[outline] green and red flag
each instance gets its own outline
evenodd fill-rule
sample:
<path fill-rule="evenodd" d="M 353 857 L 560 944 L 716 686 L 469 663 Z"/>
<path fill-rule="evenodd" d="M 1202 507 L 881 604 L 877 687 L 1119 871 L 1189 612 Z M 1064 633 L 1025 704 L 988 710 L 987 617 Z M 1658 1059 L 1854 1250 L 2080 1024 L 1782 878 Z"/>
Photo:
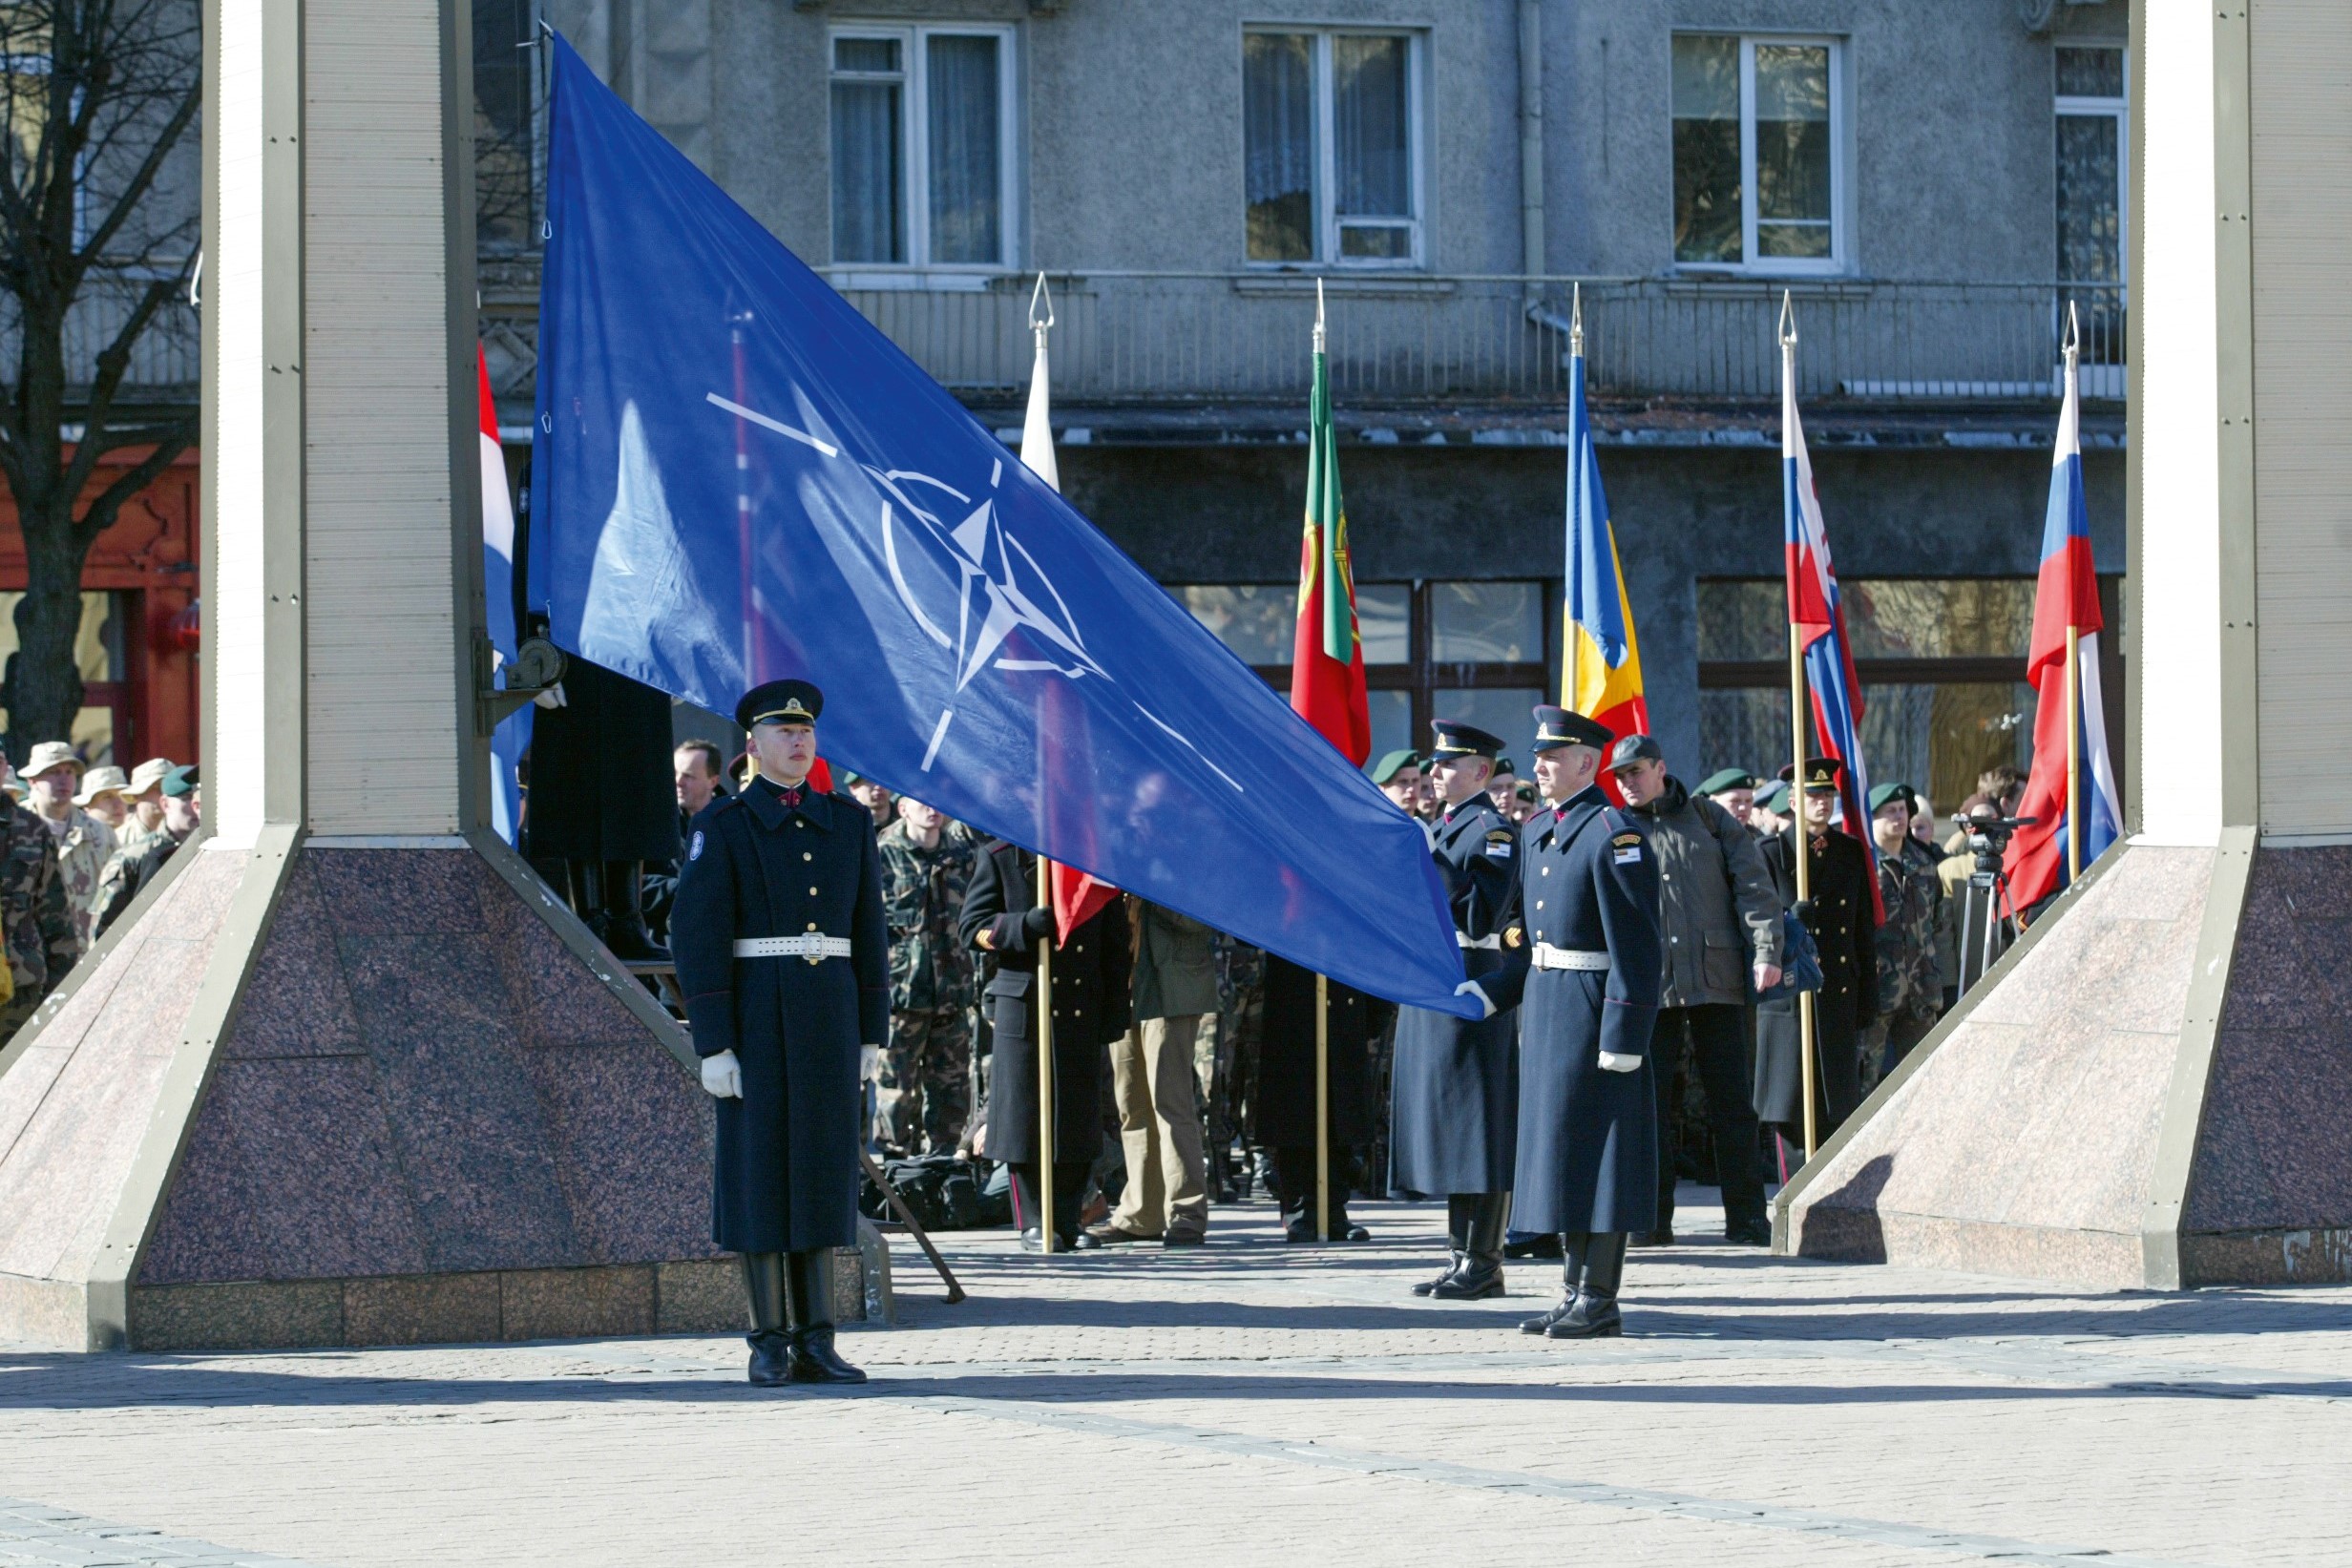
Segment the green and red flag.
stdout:
<path fill-rule="evenodd" d="M 1307 490 L 1299 594 L 1292 675 L 1291 706 L 1360 768 L 1371 748 L 1369 709 L 1333 421 L 1328 365 L 1319 303 L 1314 346 Z"/>

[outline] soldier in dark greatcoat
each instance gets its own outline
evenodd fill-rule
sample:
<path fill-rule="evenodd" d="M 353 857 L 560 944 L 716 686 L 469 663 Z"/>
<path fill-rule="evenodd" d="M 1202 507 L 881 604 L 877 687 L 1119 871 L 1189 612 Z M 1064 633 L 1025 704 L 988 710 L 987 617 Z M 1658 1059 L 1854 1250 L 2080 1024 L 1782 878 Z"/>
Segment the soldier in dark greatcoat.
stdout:
<path fill-rule="evenodd" d="M 1535 769 L 1546 805 L 1522 827 L 1522 919 L 1504 930 L 1505 968 L 1469 983 L 1499 1013 L 1521 1005 L 1521 1069 L 1514 1196 L 1522 1228 L 1562 1234 L 1564 1294 L 1553 1310 L 1522 1324 L 1522 1331 L 1564 1339 L 1614 1335 L 1622 1330 L 1617 1300 L 1628 1233 L 1656 1225 L 1656 1118 L 1648 1051 L 1661 992 L 1663 967 L 1656 862 L 1643 831 L 1594 784 L 1611 731 L 1595 721 L 1555 706 L 1539 706 Z"/>
<path fill-rule="evenodd" d="M 1808 869 L 1810 904 L 1801 915 L 1818 950 L 1824 983 L 1815 998 L 1816 1134 L 1825 1140 L 1861 1099 L 1858 1070 L 1860 1034 L 1878 1015 L 1877 924 L 1869 859 L 1859 840 L 1831 827 L 1830 817 L 1841 784 L 1842 763 L 1834 758 L 1813 758 L 1806 762 L 1799 810 L 1811 847 Z M 1754 1091 L 1758 1119 L 1778 1129 L 1782 1181 L 1804 1161 L 1801 1018 L 1793 996 L 1759 1004 Z M 1796 826 L 1793 822 L 1762 845 L 1766 866 L 1785 905 L 1796 906 Z"/>
<path fill-rule="evenodd" d="M 1266 955 L 1264 1020 L 1256 1092 L 1251 1107 L 1255 1139 L 1273 1154 L 1273 1178 L 1286 1222 L 1286 1239 L 1298 1244 L 1316 1240 L 1316 974 L 1270 953 Z M 1328 1065 L 1330 1233 L 1334 1240 L 1367 1241 L 1370 1232 L 1350 1223 L 1345 1206 L 1353 1185 L 1354 1147 L 1374 1136 L 1368 1058 L 1373 1024 L 1368 996 L 1353 988 L 1331 980 L 1326 994 Z"/>
<path fill-rule="evenodd" d="M 855 1244 L 862 1058 L 889 1036 L 889 952 L 872 818 L 850 796 L 817 793 L 807 784 L 823 697 L 811 683 L 788 679 L 756 686 L 736 709 L 760 772 L 739 795 L 712 804 L 691 821 L 670 929 L 677 970 L 705 1089 L 718 1098 L 714 1240 L 742 1256 L 752 1318 L 751 1382 L 864 1382 L 833 1350 L 830 1249 Z"/>
<path fill-rule="evenodd" d="M 1443 1194 L 1448 1203 L 1449 1265 L 1437 1276 L 1415 1284 L 1415 1294 L 1470 1301 L 1503 1293 L 1503 1244 L 1510 1210 L 1517 1113 L 1517 1015 L 1504 1011 L 1478 1021 L 1410 1006 L 1399 1011 L 1391 1076 L 1390 1190 L 1414 1200 Z M 1474 980 L 1503 969 L 1502 930 L 1516 915 L 1520 892 L 1518 829 L 1493 804 L 1485 785 L 1501 740 L 1469 724 L 1438 721 L 1430 763 L 1443 803 L 1432 835 L 1432 854 L 1446 886 L 1466 974 Z"/>
<path fill-rule="evenodd" d="M 984 1153 L 1008 1164 L 1023 1246 L 1043 1246 L 1040 1186 L 1039 1006 L 1035 978 L 1040 951 L 1050 949 L 1054 1102 L 1054 1221 L 1058 1251 L 1080 1245 L 1079 1211 L 1089 1169 L 1102 1147 L 1102 1069 L 1108 1041 L 1126 1033 L 1131 1014 L 1129 919 L 1119 896 L 1056 944 L 1054 910 L 1037 900 L 1037 856 L 1000 838 L 988 842 L 977 858 L 962 905 L 958 927 L 964 941 L 978 951 L 987 979 L 981 994 L 993 1036 Z"/>

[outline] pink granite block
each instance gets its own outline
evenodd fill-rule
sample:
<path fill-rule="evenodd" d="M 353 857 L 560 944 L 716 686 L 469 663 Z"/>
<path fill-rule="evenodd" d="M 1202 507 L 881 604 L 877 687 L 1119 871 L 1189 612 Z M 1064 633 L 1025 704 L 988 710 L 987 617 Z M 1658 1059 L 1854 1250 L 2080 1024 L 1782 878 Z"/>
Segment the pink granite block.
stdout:
<path fill-rule="evenodd" d="M 2258 855 L 2255 869 L 2257 881 L 2276 889 L 2296 920 L 2352 920 L 2352 846 L 2330 846 L 2290 849 L 2264 849 Z"/>
<path fill-rule="evenodd" d="M 2194 918 L 2201 912 L 2210 885 L 2215 851 L 2203 848 L 2131 847 L 2102 877 L 2095 890 L 2099 907 L 2113 911 L 2113 917 L 2169 923 L 2185 917 Z"/>
<path fill-rule="evenodd" d="M 379 1105 L 371 1064 L 364 1057 L 289 1057 L 225 1061 L 220 1066 L 190 1133 L 189 1145 L 141 1265 L 140 1282 L 157 1285 L 222 1280 L 324 1278 L 411 1272 L 426 1267 L 426 1252 L 408 1186 Z"/>
<path fill-rule="evenodd" d="M 142 1136 L 151 1119 L 167 1060 L 141 1053 L 99 1053 L 78 1051 L 53 1080 L 49 1098 L 0 1166 L 0 1271 L 40 1278 L 77 1278 L 85 1275 L 114 1211 Z"/>
<path fill-rule="evenodd" d="M 2017 1173 L 2003 1218 L 2009 1223 L 2062 1228 L 2136 1230 L 2147 1202 L 2157 1129 L 2172 1073 L 2174 1052 L 2171 1037 L 2109 1031 L 2076 1047 L 2073 1080 L 2012 1142 L 2006 1158 Z"/>
<path fill-rule="evenodd" d="M 113 1054 L 142 1053 L 166 1058 L 180 1047 L 189 1013 L 214 946 L 210 931 L 194 940 L 153 934 L 140 941 L 125 964 L 112 1004 L 94 1019 L 79 1044 L 79 1052 Z"/>
<path fill-rule="evenodd" d="M 53 1083 L 72 1055 L 71 1049 L 50 1048 L 47 1034 L 25 1049 L 0 1079 L 0 1169 L 4 1169 L 10 1154 L 45 1101 Z"/>
<path fill-rule="evenodd" d="M 359 1028 L 310 861 L 305 855 L 290 869 L 262 951 L 256 961 L 227 1045 L 229 1056 L 250 1057 L 354 1054 L 362 1050 Z"/>
<path fill-rule="evenodd" d="M 636 1044 L 649 1039 L 649 1031 L 590 969 L 541 921 L 519 911 L 516 916 L 516 959 L 528 990 L 523 993 L 541 1044 Z"/>
<path fill-rule="evenodd" d="M 684 1259 L 711 1255 L 710 1164 L 713 1117 L 706 1097 L 664 1049 L 646 1039 L 632 1047 L 558 1047 L 529 1053 L 530 1065 L 552 1139 L 556 1165 L 585 1258 L 600 1262 L 651 1258 Z"/>
<path fill-rule="evenodd" d="M 475 880 L 483 863 L 469 847 L 438 849 L 304 849 L 304 857 L 313 870 L 327 915 L 339 936 L 481 932 L 485 926 Z"/>

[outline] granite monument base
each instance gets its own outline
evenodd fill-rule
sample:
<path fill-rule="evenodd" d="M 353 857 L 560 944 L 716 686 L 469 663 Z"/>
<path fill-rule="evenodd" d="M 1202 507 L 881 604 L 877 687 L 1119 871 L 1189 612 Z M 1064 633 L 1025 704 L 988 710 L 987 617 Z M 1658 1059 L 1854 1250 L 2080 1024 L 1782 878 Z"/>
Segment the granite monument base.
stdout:
<path fill-rule="evenodd" d="M 2043 1277 L 2107 1288 L 2344 1282 L 2352 1271 L 2352 847 L 2260 848 L 2243 832 L 2212 849 L 2129 845 L 2112 851 L 1891 1077 L 1781 1196 L 1774 1217 L 1778 1250 L 1796 1255 Z"/>

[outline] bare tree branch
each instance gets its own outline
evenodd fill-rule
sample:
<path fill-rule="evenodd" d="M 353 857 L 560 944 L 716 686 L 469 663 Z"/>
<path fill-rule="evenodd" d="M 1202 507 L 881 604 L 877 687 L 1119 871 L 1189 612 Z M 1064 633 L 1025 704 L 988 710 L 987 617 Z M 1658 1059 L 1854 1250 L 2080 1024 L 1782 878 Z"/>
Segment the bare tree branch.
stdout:
<path fill-rule="evenodd" d="M 115 521 L 121 507 L 159 477 L 197 439 L 200 416 L 193 410 L 180 419 L 157 429 L 154 448 L 147 456 L 121 472 L 95 496 L 74 525 L 74 539 L 79 551 L 85 554 L 100 533 Z"/>

